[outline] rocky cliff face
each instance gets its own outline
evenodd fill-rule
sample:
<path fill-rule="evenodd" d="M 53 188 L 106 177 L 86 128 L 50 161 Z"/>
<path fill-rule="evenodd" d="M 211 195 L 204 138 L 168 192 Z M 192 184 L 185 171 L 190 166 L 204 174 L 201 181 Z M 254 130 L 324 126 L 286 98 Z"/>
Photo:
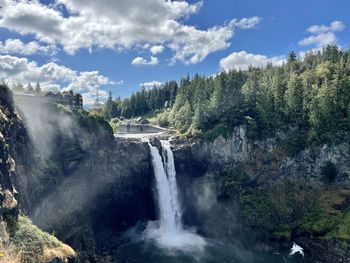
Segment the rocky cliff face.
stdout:
<path fill-rule="evenodd" d="M 18 205 L 18 195 L 12 183 L 13 179 L 16 175 L 15 162 L 11 155 L 11 151 L 13 147 L 12 141 L 16 138 L 22 140 L 20 132 L 23 127 L 13 108 L 12 98 L 10 92 L 0 85 L 0 226 L 0 240 L 2 244 L 7 243 L 8 241 L 7 231 L 13 231 L 15 230 L 10 228 L 17 222 L 19 208 Z"/>
<path fill-rule="evenodd" d="M 71 110 L 50 104 L 31 105 L 22 103 L 16 105 L 22 115 L 30 135 L 28 144 L 33 147 L 27 147 L 25 151 L 17 152 L 19 176 L 16 184 L 23 193 L 23 208 L 38 226 L 50 232 L 54 231 L 58 237 L 68 243 L 77 250 L 80 260 L 87 260 L 91 262 L 107 262 L 117 245 L 114 241 L 120 232 L 134 225 L 139 221 L 150 219 L 154 217 L 154 209 L 152 191 L 152 171 L 150 166 L 148 145 L 139 140 L 114 139 L 111 128 L 103 121 L 89 117 L 84 112 Z M 29 162 L 27 156 L 32 156 Z"/>
<path fill-rule="evenodd" d="M 220 136 L 213 141 L 174 139 L 173 145 L 179 184 L 184 202 L 184 219 L 186 223 L 198 226 L 200 232 L 209 237 L 219 238 L 264 250 L 273 250 L 284 245 L 289 246 L 293 240 L 305 247 L 306 253 L 312 258 L 321 262 L 348 262 L 350 258 L 348 247 L 350 243 L 349 230 L 342 230 L 349 226 L 347 210 L 350 206 L 350 164 L 349 145 L 345 144 L 305 149 L 297 154 L 288 150 L 289 135 L 280 133 L 274 138 L 258 141 L 247 138 L 247 130 L 245 126 L 235 128 L 233 135 L 228 138 Z"/>
<path fill-rule="evenodd" d="M 37 228 L 33 223 L 22 214 L 19 217 L 19 213 L 21 206 L 21 191 L 15 185 L 20 176 L 16 165 L 18 153 L 27 149 L 28 145 L 28 133 L 14 107 L 12 94 L 6 86 L 0 85 L 0 245 L 1 257 L 4 262 L 27 262 L 28 258 L 37 262 L 65 262 L 69 258 L 75 257 L 75 252 L 68 246 L 62 243 L 55 238 Z M 16 187 L 19 191 L 17 193 Z"/>
<path fill-rule="evenodd" d="M 280 153 L 279 173 L 292 179 L 302 179 L 319 183 L 322 181 L 322 168 L 327 162 L 331 162 L 337 167 L 337 183 L 350 183 L 349 144 L 331 145 L 333 146 L 325 145 L 313 149 L 309 148 L 302 151 L 295 156 L 292 156 L 282 148 L 287 139 L 287 135 L 280 133 L 277 137 L 259 141 L 248 140 L 246 127 L 243 125 L 235 128 L 233 133 L 228 139 L 221 136 L 217 137 L 214 141 L 210 142 L 206 141 L 197 141 L 192 145 L 190 150 L 194 158 L 200 162 L 205 163 L 209 169 L 211 168 L 224 170 L 240 162 L 255 162 L 260 158 L 259 154 L 267 156 L 277 151 Z"/>

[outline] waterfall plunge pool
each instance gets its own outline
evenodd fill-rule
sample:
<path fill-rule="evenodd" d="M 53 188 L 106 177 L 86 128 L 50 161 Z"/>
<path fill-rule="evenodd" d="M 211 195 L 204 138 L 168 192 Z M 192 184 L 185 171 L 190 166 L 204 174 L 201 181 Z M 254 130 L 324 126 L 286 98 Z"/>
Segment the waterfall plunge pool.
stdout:
<path fill-rule="evenodd" d="M 231 244 L 227 244 L 212 240 L 205 239 L 206 245 L 198 250 L 193 249 L 186 250 L 186 249 L 170 247 L 164 247 L 160 246 L 156 239 L 151 239 L 146 235 L 147 223 L 138 226 L 131 230 L 124 236 L 122 244 L 118 248 L 114 256 L 114 262 L 127 263 L 311 263 L 311 261 L 307 261 L 303 256 L 298 253 L 290 256 L 290 251 L 281 251 L 273 253 L 260 252 L 241 248 Z"/>
<path fill-rule="evenodd" d="M 173 154 L 171 150 L 169 141 L 161 141 L 161 151 L 156 147 L 149 143 L 155 179 L 159 214 L 159 220 L 139 225 L 127 232 L 116 252 L 114 256 L 115 262 L 132 263 L 194 263 L 196 262 L 207 263 L 280 263 L 284 262 L 291 263 L 307 262 L 301 253 L 292 254 L 288 251 L 276 253 L 266 253 L 247 250 L 237 247 L 231 244 L 226 244 L 211 240 L 206 239 L 197 234 L 195 230 L 190 230 L 185 228 L 182 223 L 181 205 L 178 198 L 178 192 L 176 180 L 176 174 Z"/>

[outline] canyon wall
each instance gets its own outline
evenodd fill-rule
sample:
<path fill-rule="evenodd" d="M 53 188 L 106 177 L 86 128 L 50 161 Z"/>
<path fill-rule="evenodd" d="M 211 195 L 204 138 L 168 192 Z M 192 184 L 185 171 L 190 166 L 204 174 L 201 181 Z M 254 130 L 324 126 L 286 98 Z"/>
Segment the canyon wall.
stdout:
<path fill-rule="evenodd" d="M 349 252 L 350 230 L 346 227 L 349 223 L 350 191 L 350 153 L 348 144 L 332 145 L 324 145 L 320 147 L 306 148 L 298 152 L 294 152 L 291 135 L 286 133 L 278 133 L 276 137 L 263 140 L 253 140 L 249 138 L 247 128 L 243 125 L 236 128 L 231 136 L 225 138 L 221 135 L 212 141 L 192 139 L 174 138 L 172 142 L 181 195 L 183 202 L 184 219 L 188 225 L 197 226 L 199 232 L 206 236 L 232 242 L 242 246 L 251 247 L 261 250 L 273 250 L 291 246 L 292 242 L 296 242 L 303 246 L 308 256 L 317 261 L 324 262 L 348 262 L 350 258 Z"/>

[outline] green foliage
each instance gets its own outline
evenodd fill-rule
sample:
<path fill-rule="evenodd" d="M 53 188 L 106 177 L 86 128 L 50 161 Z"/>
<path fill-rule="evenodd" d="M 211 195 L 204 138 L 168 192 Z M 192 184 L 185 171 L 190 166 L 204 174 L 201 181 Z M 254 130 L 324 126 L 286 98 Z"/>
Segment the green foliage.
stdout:
<path fill-rule="evenodd" d="M 221 198 L 228 198 L 232 196 L 233 195 L 239 195 L 243 194 L 244 190 L 244 184 L 249 178 L 247 174 L 245 172 L 241 167 L 235 167 L 235 168 L 225 172 L 223 175 L 223 179 L 221 193 Z"/>
<path fill-rule="evenodd" d="M 197 134 L 197 137 L 210 141 L 214 141 L 217 137 L 221 135 L 222 136 L 225 138 L 228 138 L 231 134 L 231 129 L 230 129 L 226 126 L 222 124 L 217 124 L 216 126 L 209 130 L 205 131 L 201 131 L 201 132 Z"/>
<path fill-rule="evenodd" d="M 52 260 L 57 257 L 63 260 L 75 256 L 75 252 L 68 246 L 59 241 L 57 238 L 41 230 L 32 223 L 30 219 L 24 216 L 19 216 L 18 221 L 18 229 L 15 234 L 11 240 L 11 245 L 15 247 L 14 251 L 15 250 L 20 257 L 20 262 L 36 263 L 37 262 L 48 262 Z"/>
<path fill-rule="evenodd" d="M 166 110 L 166 111 L 163 112 L 158 114 L 156 118 L 156 122 L 159 126 L 164 127 L 168 127 L 170 123 L 169 118 L 170 112 Z"/>
<path fill-rule="evenodd" d="M 91 109 L 89 112 L 89 116 L 93 118 L 105 119 L 104 118 L 105 116 L 103 110 L 101 109 Z"/>
<path fill-rule="evenodd" d="M 247 191 L 241 198 L 242 207 L 243 207 L 244 218 L 249 224 L 262 230 L 269 236 L 273 238 L 286 238 L 290 237 L 291 230 L 297 226 L 299 220 L 313 207 L 314 203 L 312 196 L 313 192 L 304 185 L 286 180 L 278 180 L 280 181 L 273 182 L 264 189 L 251 191 Z"/>
<path fill-rule="evenodd" d="M 301 228 L 302 230 L 312 234 L 320 235 L 324 235 L 328 232 L 331 231 L 335 224 L 333 216 L 329 215 L 323 211 L 319 208 L 315 208 L 310 212 L 305 215 L 301 221 Z"/>
<path fill-rule="evenodd" d="M 292 51 L 286 64 L 278 67 L 268 66 L 264 68 L 251 68 L 247 71 L 237 71 L 223 72 L 214 77 L 207 78 L 196 75 L 192 79 L 188 77 L 181 80 L 176 99 L 170 115 L 169 123 L 183 134 L 201 136 L 208 134 L 214 135 L 212 131 L 218 127 L 224 127 L 232 131 L 234 126 L 244 123 L 248 124 L 248 134 L 254 138 L 265 138 L 273 135 L 279 130 L 295 130 L 296 139 L 290 142 L 290 150 L 294 155 L 308 144 L 335 143 L 349 138 L 350 122 L 350 69 L 348 61 L 348 53 L 340 50 L 333 46 L 329 46 L 321 52 L 309 52 L 302 61 Z M 185 113 L 185 117 L 180 116 L 179 112 Z"/>
<path fill-rule="evenodd" d="M 210 138 L 215 135 L 224 134 L 217 131 L 223 128 L 230 133 L 235 126 L 244 123 L 248 124 L 248 135 L 255 139 L 261 139 L 274 136 L 278 130 L 287 131 L 295 130 L 296 139 L 290 142 L 290 151 L 294 154 L 301 150 L 306 145 L 318 145 L 326 143 L 338 143 L 350 139 L 350 64 L 349 51 L 344 51 L 335 46 L 329 46 L 320 51 L 308 52 L 304 58 L 299 58 L 293 51 L 289 54 L 287 62 L 280 66 L 268 65 L 262 68 L 250 68 L 245 71 L 234 70 L 209 77 L 196 75 L 191 78 L 187 76 L 181 79 L 179 87 L 175 81 L 167 82 L 161 87 L 155 87 L 149 90 L 143 89 L 127 99 L 114 101 L 118 109 L 115 117 L 123 116 L 128 118 L 134 116 L 143 115 L 148 112 L 159 113 L 170 109 L 170 114 L 159 115 L 159 120 L 165 125 L 169 125 L 175 128 L 181 133 L 188 136 L 199 136 Z"/>
<path fill-rule="evenodd" d="M 179 130 L 181 133 L 185 133 L 190 127 L 192 122 L 193 113 L 189 102 L 187 101 L 184 105 L 180 107 L 180 109 L 176 112 L 175 112 L 173 116 L 174 116 L 172 121 L 175 128 Z"/>
<path fill-rule="evenodd" d="M 342 215 L 335 226 L 333 228 L 331 232 L 327 234 L 326 239 L 331 240 L 335 240 L 333 239 L 339 240 L 343 242 L 347 242 L 347 243 L 349 247 L 350 239 L 350 211 L 346 211 L 346 212 L 342 214 Z"/>
<path fill-rule="evenodd" d="M 114 118 L 112 119 L 111 119 L 109 123 L 112 128 L 114 133 L 117 133 L 119 130 L 120 120 L 118 118 Z"/>
<path fill-rule="evenodd" d="M 153 88 L 149 89 L 142 87 L 140 91 L 132 94 L 130 98 L 127 98 L 122 100 L 119 98 L 113 100 L 111 93 L 110 93 L 107 101 L 101 110 L 97 112 L 92 111 L 92 114 L 102 117 L 108 120 L 115 117 L 122 118 L 130 118 L 138 116 L 142 116 L 148 113 L 153 112 L 153 113 L 158 112 L 172 106 L 175 102 L 176 95 L 178 90 L 178 86 L 175 81 L 165 82 L 162 86 L 154 86 Z"/>
<path fill-rule="evenodd" d="M 288 139 L 283 143 L 282 147 L 288 154 L 292 156 L 296 156 L 300 151 L 304 150 L 307 144 L 307 136 L 305 132 L 304 131 L 296 130 L 293 132 L 292 132 Z"/>
<path fill-rule="evenodd" d="M 330 188 L 330 189 L 319 194 L 316 199 L 316 203 L 314 207 L 300 219 L 298 223 L 299 227 L 299 232 L 308 233 L 312 235 L 321 236 L 323 239 L 341 242 L 344 245 L 349 247 L 350 243 L 350 212 L 349 208 L 344 210 L 341 208 L 347 206 L 350 195 L 350 188 L 337 189 L 335 190 Z"/>

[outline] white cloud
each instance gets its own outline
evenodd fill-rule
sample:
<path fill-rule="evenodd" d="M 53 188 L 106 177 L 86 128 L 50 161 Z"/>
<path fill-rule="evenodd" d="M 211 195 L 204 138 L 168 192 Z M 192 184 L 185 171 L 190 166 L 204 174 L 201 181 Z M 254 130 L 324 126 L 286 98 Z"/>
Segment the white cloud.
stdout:
<path fill-rule="evenodd" d="M 238 69 L 245 70 L 249 68 L 251 66 L 256 67 L 260 67 L 265 66 L 269 63 L 273 64 L 274 65 L 282 65 L 285 60 L 285 58 L 281 56 L 270 57 L 270 58 L 264 55 L 248 53 L 245 51 L 242 51 L 238 52 L 234 52 L 232 53 L 228 56 L 220 60 L 220 66 L 222 70 L 228 71 L 234 69 Z"/>
<path fill-rule="evenodd" d="M 299 45 L 303 46 L 312 45 L 317 46 L 315 47 L 321 48 L 325 46 L 333 44 L 337 44 L 337 39 L 335 34 L 336 32 L 340 32 L 345 29 L 345 25 L 343 22 L 339 21 L 333 21 L 329 26 L 323 25 L 315 25 L 311 26 L 307 29 L 307 33 L 308 31 L 312 35 L 299 41 Z"/>
<path fill-rule="evenodd" d="M 149 88 L 153 88 L 154 86 L 158 87 L 163 85 L 165 83 L 158 81 L 152 81 L 150 82 L 141 83 L 140 86 L 142 87 Z"/>
<path fill-rule="evenodd" d="M 150 60 L 148 60 L 142 57 L 136 57 L 131 63 L 132 65 L 141 66 L 153 66 L 158 64 L 159 62 L 158 58 L 156 57 L 151 56 Z"/>
<path fill-rule="evenodd" d="M 84 106 L 86 108 L 91 108 L 94 104 L 97 96 L 96 91 L 92 90 L 87 92 L 86 92 L 82 94 L 83 98 Z M 108 92 L 107 92 L 103 90 L 98 90 L 98 94 L 100 103 L 104 103 L 107 101 L 108 97 Z"/>
<path fill-rule="evenodd" d="M 341 21 L 334 21 L 329 25 L 331 26 L 321 25 L 315 25 L 311 26 L 306 30 L 309 32 L 313 34 L 316 34 L 328 32 L 339 32 L 345 29 L 345 24 Z"/>
<path fill-rule="evenodd" d="M 140 44 L 150 44 L 150 46 L 157 46 L 161 45 L 170 49 L 173 53 L 172 62 L 182 61 L 187 64 L 194 64 L 202 61 L 211 53 L 227 48 L 230 44 L 230 40 L 233 36 L 235 28 L 249 29 L 256 26 L 260 21 L 259 17 L 245 18 L 240 20 L 234 19 L 226 25 L 212 27 L 204 30 L 185 24 L 186 17 L 198 12 L 201 7 L 202 3 L 190 4 L 186 1 L 178 0 L 171 1 L 165 0 L 107 0 L 103 1 L 89 0 L 56 0 L 56 6 L 49 6 L 42 4 L 37 0 L 30 1 L 26 0 L 19 1 L 5 0 L 0 0 L 0 4 L 3 8 L 0 20 L 0 27 L 17 32 L 23 35 L 33 35 L 37 40 L 51 44 L 60 44 L 68 54 L 73 54 L 81 47 L 92 51 L 96 48 L 105 48 L 117 50 L 133 48 Z M 69 15 L 63 15 L 60 6 L 65 5 L 69 11 Z"/>
<path fill-rule="evenodd" d="M 31 55 L 36 54 L 51 55 L 55 55 L 57 52 L 57 48 L 53 45 L 41 45 L 36 41 L 32 41 L 27 43 L 23 43 L 20 39 L 8 39 L 5 41 L 0 41 L 0 54 L 10 54 Z"/>
<path fill-rule="evenodd" d="M 39 66 L 35 61 L 30 61 L 26 58 L 20 58 L 15 56 L 5 55 L 0 55 L 0 75 L 12 82 L 21 82 L 25 84 L 29 82 L 34 83 L 39 82 L 43 90 L 72 90 L 81 93 L 87 100 L 83 103 L 89 108 L 91 101 L 88 99 L 99 90 L 103 85 L 110 84 L 115 84 L 117 83 L 102 75 L 100 75 L 98 71 L 80 72 L 75 71 L 70 68 L 52 62 Z M 105 92 L 100 91 L 102 100 L 103 100 Z"/>
<path fill-rule="evenodd" d="M 322 33 L 315 35 L 313 35 L 300 41 L 299 44 L 303 46 L 310 45 L 315 45 L 318 47 L 322 47 L 326 46 L 330 44 L 335 44 L 337 41 L 337 39 L 334 33 L 332 32 L 325 32 L 327 33 Z"/>
<path fill-rule="evenodd" d="M 239 28 L 244 29 L 249 29 L 254 28 L 261 22 L 261 18 L 256 16 L 248 18 L 246 18 L 241 19 L 241 20 L 234 19 L 229 23 L 232 25 Z"/>
<path fill-rule="evenodd" d="M 155 45 L 157 46 L 154 46 L 150 48 L 150 53 L 151 51 L 152 55 L 156 55 L 162 53 L 164 50 L 164 46 L 160 45 Z"/>

